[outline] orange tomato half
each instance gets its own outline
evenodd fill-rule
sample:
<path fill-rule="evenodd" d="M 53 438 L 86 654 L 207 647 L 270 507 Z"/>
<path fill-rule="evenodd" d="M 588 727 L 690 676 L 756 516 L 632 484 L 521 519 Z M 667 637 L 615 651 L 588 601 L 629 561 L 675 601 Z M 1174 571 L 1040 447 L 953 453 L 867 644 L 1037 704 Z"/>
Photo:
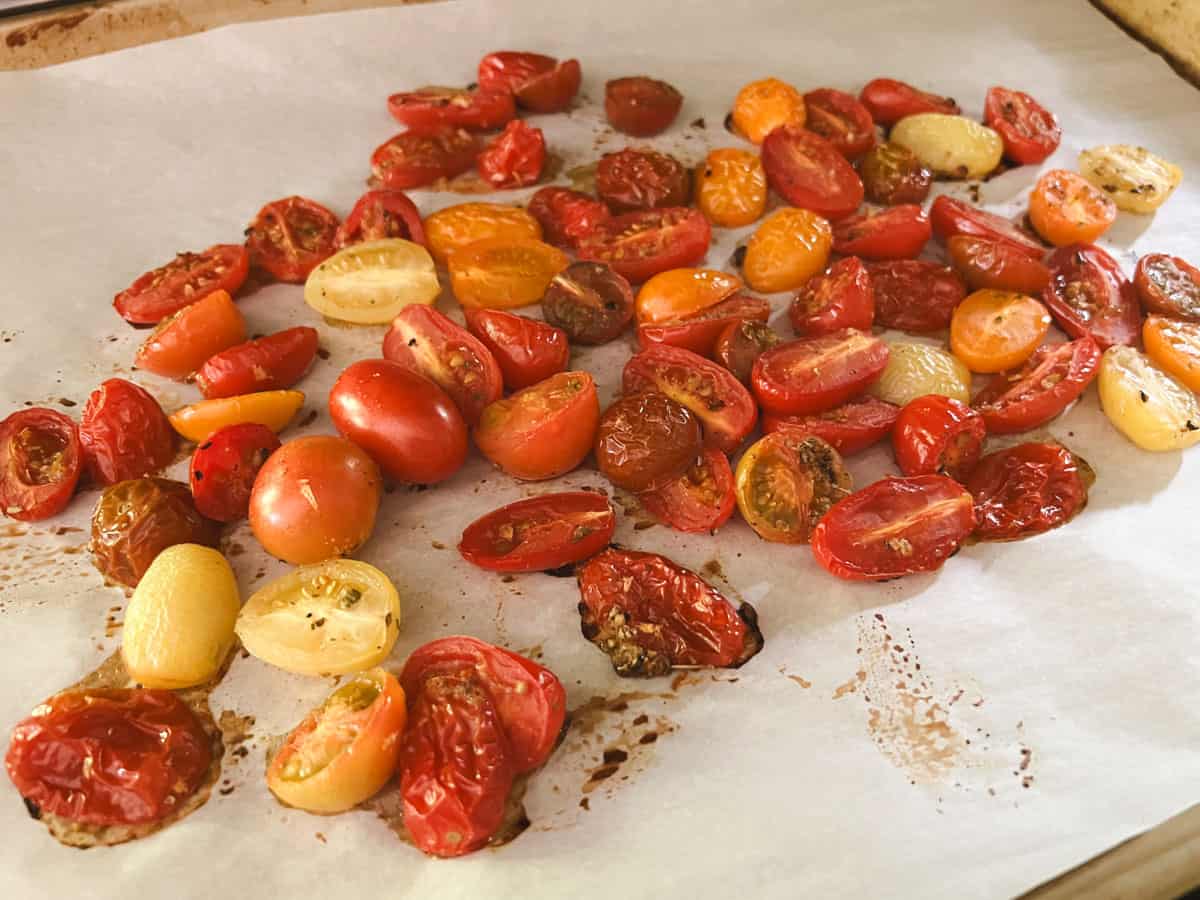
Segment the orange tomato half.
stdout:
<path fill-rule="evenodd" d="M 1081 175 L 1064 170 L 1051 170 L 1042 175 L 1029 198 L 1029 217 L 1036 231 L 1045 239 L 1056 246 L 1063 246 L 1074 243 L 1092 243 L 1108 230 L 1117 217 L 1117 207 L 1107 195 Z"/>
<path fill-rule="evenodd" d="M 824 270 L 829 258 L 833 240 L 831 226 L 826 219 L 808 210 L 786 207 L 775 212 L 762 223 L 748 241 L 742 270 L 747 283 L 755 290 L 769 293 L 797 289 L 811 277 Z"/>
<path fill-rule="evenodd" d="M 291 390 L 276 390 L 201 401 L 181 408 L 169 416 L 169 422 L 178 434 L 187 440 L 200 444 L 217 431 L 231 425 L 246 423 L 261 424 L 278 433 L 290 422 L 303 404 L 305 397 L 303 392 Z"/>
<path fill-rule="evenodd" d="M 189 376 L 214 355 L 244 341 L 246 337 L 244 320 L 229 294 L 223 290 L 217 290 L 179 311 L 159 324 L 138 350 L 135 357 L 135 366 L 167 378 L 183 379 Z"/>
<path fill-rule="evenodd" d="M 536 218 L 523 209 L 509 205 L 481 202 L 471 202 L 448 207 L 430 215 L 423 223 L 427 246 L 436 263 L 443 267 L 447 266 L 449 258 L 455 251 L 481 240 L 499 238 L 513 240 L 542 238 L 542 229 Z"/>
<path fill-rule="evenodd" d="M 753 152 L 732 148 L 711 150 L 704 163 L 695 170 L 694 192 L 697 205 L 712 224 L 722 227 L 733 228 L 749 225 L 762 216 L 767 202 L 767 184 L 765 172 L 759 157 Z"/>
<path fill-rule="evenodd" d="M 1017 367 L 1030 357 L 1045 337 L 1051 321 L 1050 314 L 1043 304 L 1032 297 L 1023 294 L 984 289 L 974 292 L 963 300 L 954 311 L 950 328 L 950 343 L 953 354 L 966 363 L 969 369 L 978 373 L 992 373 L 1005 371 Z"/>
<path fill-rule="evenodd" d="M 803 96 L 796 88 L 776 78 L 768 78 L 747 84 L 740 90 L 735 99 L 732 112 L 733 124 L 742 135 L 755 144 L 760 144 L 771 131 L 783 124 L 805 125 L 806 109 Z"/>
<path fill-rule="evenodd" d="M 1143 327 L 1143 338 L 1147 355 L 1164 370 L 1171 374 L 1192 391 L 1200 394 L 1200 323 L 1176 320 L 1152 314 L 1145 321 Z"/>
<path fill-rule="evenodd" d="M 570 264 L 570 259 L 560 250 L 542 241 L 530 238 L 520 239 L 492 238 L 473 243 L 455 252 L 448 263 L 453 292 L 463 307 L 476 308 L 510 309 L 529 305 L 540 301 L 552 279 Z"/>
<path fill-rule="evenodd" d="M 654 276 L 639 289 L 635 303 L 636 321 L 642 325 L 672 322 L 712 307 L 738 291 L 742 285 L 741 279 L 735 275 L 715 270 L 692 268 L 680 268 L 666 271 Z"/>

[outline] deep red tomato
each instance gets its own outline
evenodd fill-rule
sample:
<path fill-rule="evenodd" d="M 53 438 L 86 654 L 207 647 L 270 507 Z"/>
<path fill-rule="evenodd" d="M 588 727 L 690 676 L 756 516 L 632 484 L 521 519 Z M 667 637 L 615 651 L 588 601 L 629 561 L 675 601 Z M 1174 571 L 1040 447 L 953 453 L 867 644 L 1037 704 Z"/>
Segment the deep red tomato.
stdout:
<path fill-rule="evenodd" d="M 176 694 L 167 690 L 116 689 L 108 690 L 68 690 L 48 700 L 14 728 L 6 758 L 7 772 L 35 819 L 46 813 L 88 826 L 125 826 L 159 821 L 177 809 L 205 780 L 212 758 L 212 743 L 194 714 Z"/>
<path fill-rule="evenodd" d="M 629 282 L 605 263 L 582 261 L 573 263 L 553 278 L 542 299 L 543 313 L 549 323 L 564 330 L 572 343 L 598 345 L 613 340 L 622 333 L 634 317 L 635 301 Z"/>
<path fill-rule="evenodd" d="M 477 158 L 477 167 L 483 179 L 496 188 L 517 188 L 535 183 L 541 176 L 546 157 L 546 144 L 542 130 L 531 126 L 520 120 L 513 120 L 507 125 L 501 134 L 494 138 Z"/>
<path fill-rule="evenodd" d="M 603 549 L 612 539 L 616 520 L 612 507 L 604 496 L 589 490 L 541 495 L 507 505 L 476 520 L 464 530 L 458 548 L 465 560 L 484 569 L 501 572 L 532 572 L 558 569 L 584 560 Z"/>
<path fill-rule="evenodd" d="M 795 296 L 788 310 L 789 321 L 798 336 L 815 336 L 839 331 L 845 328 L 869 330 L 874 322 L 875 310 L 875 298 L 870 276 L 862 261 L 856 257 L 847 257 L 836 262 L 825 271 L 806 282 Z"/>
<path fill-rule="evenodd" d="M 1041 297 L 1059 326 L 1072 338 L 1092 337 L 1103 351 L 1112 345 L 1132 345 L 1138 342 L 1141 329 L 1141 310 L 1132 284 L 1125 276 L 1116 260 L 1098 246 L 1077 244 L 1059 248 L 1052 253 L 1047 262 L 1052 276 Z"/>
<path fill-rule="evenodd" d="M 258 392 L 288 389 L 304 377 L 318 352 L 318 331 L 306 326 L 298 326 L 232 347 L 209 358 L 196 373 L 196 384 L 207 399 L 231 397 Z"/>
<path fill-rule="evenodd" d="M 956 552 L 975 528 L 976 518 L 971 493 L 949 477 L 934 474 L 907 478 L 887 477 L 853 494 L 834 505 L 816 526 L 811 543 L 816 561 L 834 576 L 851 580 L 886 580 L 914 573 L 934 571 Z"/>
<path fill-rule="evenodd" d="M 956 115 L 962 111 L 953 99 L 922 91 L 904 82 L 888 78 L 877 78 L 865 84 L 859 98 L 877 124 L 889 126 L 905 117 L 921 113 L 938 113 Z"/>
<path fill-rule="evenodd" d="M 899 407 L 874 397 L 866 396 L 818 414 L 803 416 L 782 416 L 767 412 L 763 416 L 763 430 L 766 434 L 785 429 L 793 431 L 799 435 L 820 437 L 845 457 L 860 452 L 890 434 L 900 411 Z"/>
<path fill-rule="evenodd" d="M 664 344 L 682 348 L 705 357 L 712 357 L 715 352 L 717 339 L 726 328 L 740 322 L 752 322 L 764 323 L 769 319 L 771 311 L 770 304 L 765 298 L 739 293 L 685 318 L 667 324 L 638 326 L 637 332 L 639 347 L 644 350 L 656 345 Z"/>
<path fill-rule="evenodd" d="M 731 517 L 735 504 L 733 474 L 727 457 L 720 450 L 704 450 L 699 461 L 682 475 L 640 495 L 639 499 L 645 509 L 660 522 L 676 530 L 689 533 L 714 533 Z"/>
<path fill-rule="evenodd" d="M 979 412 L 955 399 L 935 394 L 916 398 L 901 410 L 893 428 L 892 439 L 897 463 L 905 475 L 945 474 L 963 483 L 981 457 L 987 428 Z"/>
<path fill-rule="evenodd" d="M 754 363 L 763 352 L 779 344 L 781 340 L 780 335 L 764 322 L 751 319 L 732 322 L 725 326 L 717 338 L 713 350 L 713 355 L 716 361 L 730 371 L 744 384 L 748 384 Z"/>
<path fill-rule="evenodd" d="M 247 518 L 251 493 L 257 473 L 270 455 L 282 445 L 272 430 L 257 423 L 240 423 L 222 428 L 198 447 L 192 457 L 190 468 L 190 486 L 197 510 L 206 517 L 221 522 L 233 522 Z"/>
<path fill-rule="evenodd" d="M 948 328 L 955 308 L 966 296 L 966 285 L 953 269 L 933 262 L 918 260 L 895 260 L 870 263 L 868 268 L 874 293 L 875 307 L 875 323 L 884 327 L 919 333 L 931 332 Z"/>
<path fill-rule="evenodd" d="M 468 328 L 492 354 L 502 371 L 504 385 L 510 390 L 520 390 L 566 369 L 571 353 L 566 331 L 541 321 L 494 309 L 466 310 Z"/>
<path fill-rule="evenodd" d="M 376 148 L 371 157 L 373 180 L 379 188 L 404 190 L 427 186 L 443 178 L 451 178 L 469 170 L 475 165 L 479 150 L 478 139 L 468 131 L 459 129 L 426 136 L 405 132 L 395 136 Z"/>
<path fill-rule="evenodd" d="M 665 270 L 697 265 L 705 258 L 711 241 L 711 226 L 703 214 L 697 210 L 679 207 L 631 212 L 597 224 L 590 234 L 579 241 L 577 248 L 579 258 L 607 263 L 616 272 L 631 282 L 640 283 Z"/>
<path fill-rule="evenodd" d="M 757 409 L 753 398 L 744 386 L 726 369 L 692 352 L 676 347 L 659 345 L 638 353 L 626 363 L 623 373 L 623 390 L 627 395 L 646 390 L 660 391 L 692 411 L 703 423 L 706 446 L 727 453 L 736 451 L 753 429 L 757 420 Z"/>
<path fill-rule="evenodd" d="M 636 137 L 646 137 L 658 134 L 668 128 L 676 118 L 682 106 L 683 95 L 669 83 L 643 76 L 633 76 L 608 81 L 605 86 L 605 112 L 608 122 L 617 130 Z"/>
<path fill-rule="evenodd" d="M 489 349 L 476 337 L 430 306 L 413 304 L 406 307 L 396 316 L 383 342 L 383 356 L 429 379 L 449 395 L 469 427 L 476 424 L 483 409 L 503 394 L 503 372 Z"/>
<path fill-rule="evenodd" d="M 833 232 L 833 249 L 835 253 L 875 260 L 912 259 L 919 254 L 932 235 L 932 228 L 928 216 L 920 205 L 907 204 L 887 208 L 850 217 L 836 222 Z"/>
<path fill-rule="evenodd" d="M 1200 323 L 1200 270 L 1180 258 L 1159 253 L 1144 255 L 1139 259 L 1135 270 L 1134 285 L 1142 306 L 1146 312 Z"/>
<path fill-rule="evenodd" d="M 850 94 L 831 88 L 821 88 L 804 94 L 806 117 L 805 127 L 825 138 L 843 155 L 850 158 L 860 156 L 874 146 L 876 139 L 875 125 L 867 108 Z"/>
<path fill-rule="evenodd" d="M 581 67 L 577 60 L 570 59 L 560 63 L 552 57 L 526 52 L 500 51 L 485 56 L 479 64 L 477 78 L 481 88 L 493 91 L 506 91 L 515 95 L 517 103 L 523 107 L 539 113 L 554 113 L 566 110 L 579 89 L 581 82 Z"/>
<path fill-rule="evenodd" d="M 127 289 L 116 295 L 112 304 L 121 317 L 134 324 L 154 324 L 218 290 L 234 295 L 244 282 L 249 269 L 249 254 L 243 245 L 214 245 L 202 253 L 182 253 L 169 263 L 142 275 Z"/>
<path fill-rule="evenodd" d="M 60 412 L 48 408 L 35 407 L 18 410 L 0 422 L 0 514 L 24 521 L 36 521 L 55 515 L 67 506 L 73 495 L 82 470 L 83 451 L 78 430 L 74 422 Z"/>
<path fill-rule="evenodd" d="M 667 207 L 681 207 L 688 203 L 691 193 L 691 176 L 687 168 L 674 157 L 654 150 L 626 148 L 617 152 L 604 154 L 597 165 L 595 182 L 598 196 L 616 213 Z"/>
<path fill-rule="evenodd" d="M 658 554 L 611 549 L 592 558 L 579 572 L 583 635 L 608 654 L 618 675 L 650 677 L 666 675 L 675 666 L 737 667 L 758 653 L 763 643 L 753 608 L 744 603 L 738 608 L 695 573 Z"/>
<path fill-rule="evenodd" d="M 944 241 L 956 235 L 965 235 L 1003 242 L 1036 260 L 1041 260 L 1047 249 L 1028 233 L 1007 219 L 944 194 L 934 200 L 929 211 L 932 226 L 935 233 Z"/>
<path fill-rule="evenodd" d="M 808 414 L 824 412 L 840 405 L 857 396 L 879 378 L 887 364 L 890 354 L 888 346 L 882 339 L 853 329 L 845 329 L 838 332 L 787 342 L 762 354 L 755 363 L 751 379 L 755 394 L 764 410 L 779 414 Z"/>
<path fill-rule="evenodd" d="M 923 203 L 930 191 L 934 175 L 912 151 L 900 144 L 885 142 L 870 149 L 859 163 L 866 199 L 871 202 L 886 205 L 913 203 Z"/>
<path fill-rule="evenodd" d="M 699 420 L 689 409 L 657 390 L 643 390 L 616 399 L 601 415 L 594 452 L 599 470 L 615 486 L 633 492 L 648 490 L 678 477 L 695 464 L 701 453 L 703 436 Z"/>
<path fill-rule="evenodd" d="M 1003 141 L 1005 156 L 1014 162 L 1022 165 L 1041 163 L 1057 149 L 1061 140 L 1061 130 L 1055 117 L 1028 94 L 994 85 L 988 92 L 985 103 L 984 122 L 999 133 Z"/>
<path fill-rule="evenodd" d="M 945 242 L 953 266 L 972 290 L 988 289 L 1038 295 L 1043 291 L 1050 279 L 1050 272 L 1044 263 L 1017 249 L 1007 242 L 966 235 L 954 235 Z"/>
<path fill-rule="evenodd" d="M 527 210 L 542 225 L 543 239 L 556 246 L 572 248 L 583 238 L 590 234 L 598 224 L 611 218 L 611 212 L 604 203 L 585 193 L 563 187 L 549 186 L 538 190 L 530 200 Z"/>
<path fill-rule="evenodd" d="M 769 185 L 792 206 L 810 210 L 831 220 L 841 218 L 855 212 L 864 199 L 864 187 L 859 175 L 834 146 L 822 137 L 798 125 L 783 125 L 773 130 L 762 142 L 761 155 Z"/>
<path fill-rule="evenodd" d="M 516 111 L 512 94 L 506 91 L 476 90 L 439 87 L 424 87 L 414 91 L 392 94 L 387 101 L 389 111 L 397 121 L 406 126 L 409 133 L 417 135 L 432 135 L 446 130 L 460 128 L 479 131 L 499 129 L 515 117 Z"/>
<path fill-rule="evenodd" d="M 322 205 L 303 197 L 293 196 L 266 204 L 246 230 L 246 245 L 251 264 L 283 282 L 302 283 L 314 268 L 336 251 L 335 239 L 340 225 L 336 215 Z"/>
<path fill-rule="evenodd" d="M 966 485 L 974 498 L 979 523 L 975 534 L 982 540 L 1012 540 L 1047 531 L 1069 522 L 1087 503 L 1089 483 L 1076 457 L 1062 445 L 1047 443 L 1025 443 L 987 455 L 978 463 Z"/>
<path fill-rule="evenodd" d="M 345 220 L 340 225 L 335 236 L 335 244 L 338 249 L 360 242 L 394 238 L 406 239 L 425 246 L 425 235 L 419 211 L 408 196 L 400 190 L 371 190 L 361 196 Z"/>
<path fill-rule="evenodd" d="M 230 296 L 224 291 L 214 291 L 203 299 L 182 309 L 160 322 L 135 353 L 135 367 L 168 378 L 183 380 L 189 377 L 210 357 L 244 341 L 246 337 L 244 320 Z"/>
<path fill-rule="evenodd" d="M 1028 431 L 1043 425 L 1058 415 L 1081 394 L 1098 374 L 1101 352 L 1096 342 L 1088 336 L 1071 342 L 1045 345 L 1038 349 L 1023 366 L 1016 370 L 995 375 L 973 399 L 972 404 L 981 414 L 990 433 L 1004 434 Z"/>
<path fill-rule="evenodd" d="M 79 431 L 84 461 L 92 480 L 102 485 L 112 484 L 162 469 L 172 461 L 175 451 L 175 434 L 158 402 L 141 387 L 123 379 L 114 378 L 107 380 L 89 396 L 82 415 Z"/>

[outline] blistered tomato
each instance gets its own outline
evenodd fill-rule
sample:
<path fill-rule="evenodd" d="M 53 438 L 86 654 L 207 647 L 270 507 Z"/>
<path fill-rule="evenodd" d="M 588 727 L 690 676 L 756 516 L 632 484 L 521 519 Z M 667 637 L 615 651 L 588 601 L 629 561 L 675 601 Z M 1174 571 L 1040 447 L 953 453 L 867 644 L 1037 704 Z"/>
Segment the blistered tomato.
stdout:
<path fill-rule="evenodd" d="M 806 209 L 784 208 L 775 212 L 762 223 L 749 240 L 742 266 L 743 273 L 749 285 L 756 290 L 767 292 L 794 290 L 825 268 L 832 246 L 832 230 L 827 220 Z"/>
<path fill-rule="evenodd" d="M 733 148 L 712 150 L 695 172 L 695 196 L 697 205 L 711 223 L 719 227 L 736 228 L 751 224 L 762 216 L 766 206 L 767 194 L 766 176 L 758 156 L 748 151 Z"/>
<path fill-rule="evenodd" d="M 1045 239 L 1056 246 L 1078 243 L 1092 243 L 1105 233 L 1117 217 L 1117 206 L 1105 193 L 1078 174 L 1063 170 L 1051 170 L 1040 177 L 1029 199 L 1029 218 L 1036 231 Z"/>
<path fill-rule="evenodd" d="M 950 343 L 953 353 L 974 372 L 987 373 L 999 372 L 1016 367 L 1025 361 L 1041 343 L 1049 328 L 1051 315 L 1040 302 L 1024 294 L 982 290 L 970 294 L 955 309 L 950 327 Z"/>
<path fill-rule="evenodd" d="M 768 78 L 750 83 L 741 88 L 734 101 L 732 113 L 733 124 L 741 134 L 753 143 L 760 144 L 771 131 L 782 125 L 789 124 L 803 126 L 806 120 L 806 111 L 803 97 L 798 90 L 786 83 L 774 78 Z"/>
<path fill-rule="evenodd" d="M 474 307 L 508 309 L 534 304 L 541 299 L 552 278 L 570 265 L 570 259 L 560 250 L 539 240 L 530 239 L 514 240 L 495 238 L 476 242 L 456 252 L 448 263 L 454 294 L 464 307 Z"/>
<path fill-rule="evenodd" d="M 1172 376 L 1154 366 L 1148 357 L 1133 347 L 1115 346 L 1106 351 L 1101 361 L 1098 383 L 1102 408 L 1114 426 L 1140 448 L 1152 451 L 1164 451 L 1184 449 L 1200 443 L 1200 399 Z"/>
<path fill-rule="evenodd" d="M 741 280 L 735 275 L 711 269 L 680 268 L 666 271 L 651 278 L 640 288 L 636 296 L 635 311 L 638 324 L 659 324 L 688 317 L 716 305 L 738 291 L 742 285 Z"/>
<path fill-rule="evenodd" d="M 429 251 L 438 265 L 445 267 L 449 258 L 455 251 L 477 241 L 494 238 L 513 240 L 541 239 L 542 231 L 537 219 L 525 210 L 508 205 L 480 202 L 472 202 L 447 207 L 428 216 L 423 224 Z"/>

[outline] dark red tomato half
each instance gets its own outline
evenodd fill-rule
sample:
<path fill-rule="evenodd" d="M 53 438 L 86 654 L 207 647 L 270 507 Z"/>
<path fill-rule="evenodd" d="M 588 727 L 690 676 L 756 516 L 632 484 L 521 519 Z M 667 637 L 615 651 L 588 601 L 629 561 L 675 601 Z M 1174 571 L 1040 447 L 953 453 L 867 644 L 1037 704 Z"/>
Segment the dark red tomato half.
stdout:
<path fill-rule="evenodd" d="M 731 297 L 686 318 L 665 324 L 639 326 L 637 332 L 639 347 L 644 350 L 656 345 L 663 344 L 682 348 L 702 356 L 710 357 L 714 355 L 716 342 L 726 328 L 738 322 L 752 322 L 765 323 L 769 319 L 771 310 L 769 302 L 764 298 L 743 294 L 736 294 Z"/>
<path fill-rule="evenodd" d="M 226 523 L 247 518 L 251 492 L 258 472 L 269 456 L 282 445 L 272 429 L 257 423 L 241 423 L 222 428 L 198 447 L 192 457 L 190 468 L 190 485 L 196 509 L 207 518 Z"/>
<path fill-rule="evenodd" d="M 727 324 L 719 334 L 714 345 L 713 358 L 731 372 L 744 384 L 749 383 L 754 363 L 761 354 L 782 342 L 780 336 L 766 322 L 749 319 L 744 319 Z"/>
<path fill-rule="evenodd" d="M 1050 530 L 1068 522 L 1087 504 L 1090 469 L 1063 446 L 1050 443 L 1025 443 L 987 455 L 976 466 L 966 485 L 974 498 L 979 523 L 975 534 L 982 540 L 995 541 L 1013 540 Z"/>
<path fill-rule="evenodd" d="M 1036 295 L 1042 292 L 1050 280 L 1050 271 L 1043 262 L 1028 255 L 1007 242 L 965 235 L 954 235 L 947 240 L 946 244 L 952 265 L 972 290 L 990 289 Z"/>
<path fill-rule="evenodd" d="M 407 127 L 408 132 L 417 135 L 432 135 L 446 130 L 460 128 L 479 131 L 499 129 L 515 117 L 516 111 L 512 94 L 506 91 L 474 90 L 439 87 L 424 87 L 413 91 L 393 94 L 388 99 L 388 109 L 395 119 Z"/>
<path fill-rule="evenodd" d="M 649 149 L 626 148 L 617 152 L 604 154 L 597 165 L 595 179 L 597 195 L 616 213 L 667 207 L 682 207 L 688 203 L 691 193 L 691 178 L 689 170 L 673 156 Z"/>
<path fill-rule="evenodd" d="M 480 568 L 500 572 L 534 572 L 558 569 L 587 559 L 607 546 L 612 538 L 616 521 L 612 507 L 604 496 L 590 491 L 578 491 L 542 495 L 513 503 L 491 512 L 470 524 L 463 532 L 458 548 L 464 559 Z"/>
<path fill-rule="evenodd" d="M 1021 165 L 1041 163 L 1057 149 L 1061 140 L 1061 130 L 1055 117 L 1028 94 L 994 85 L 988 92 L 985 103 L 984 122 L 999 133 L 1003 141 L 1005 157 Z"/>
<path fill-rule="evenodd" d="M 502 372 L 504 385 L 510 390 L 519 390 L 537 383 L 555 374 L 566 370 L 570 355 L 570 348 L 566 332 L 545 322 L 494 309 L 466 310 L 468 328 L 493 355 Z"/>
<path fill-rule="evenodd" d="M 606 343 L 618 337 L 633 319 L 635 308 L 633 292 L 627 280 L 605 263 L 578 261 L 570 265 L 552 279 L 542 298 L 542 309 L 547 322 L 563 329 L 572 343 L 595 345 Z"/>
<path fill-rule="evenodd" d="M 783 415 L 822 413 L 855 398 L 880 377 L 887 364 L 890 354 L 888 346 L 881 338 L 852 329 L 785 343 L 763 353 L 754 364 L 751 380 L 753 390 L 764 410 Z"/>
<path fill-rule="evenodd" d="M 209 358 L 196 373 L 196 384 L 207 399 L 231 397 L 258 392 L 287 389 L 302 379 L 310 367 L 318 351 L 318 331 L 308 326 L 298 326 L 229 348 Z"/>
<path fill-rule="evenodd" d="M 335 246 L 340 249 L 359 242 L 398 238 L 425 245 L 425 235 L 419 211 L 408 196 L 400 190 L 372 190 L 363 194 L 355 204 L 351 212 L 339 227 L 335 236 Z"/>
<path fill-rule="evenodd" d="M 711 241 L 711 225 L 700 211 L 683 207 L 675 207 L 632 212 L 598 223 L 591 233 L 578 242 L 577 251 L 581 259 L 603 262 L 632 283 L 640 283 L 663 271 L 696 265 L 704 259 Z"/>
<path fill-rule="evenodd" d="M 1034 429 L 1056 417 L 1071 403 L 1079 397 L 1099 372 L 1101 350 L 1093 339 L 1085 337 L 1071 342 L 1043 345 L 1019 369 L 995 375 L 973 399 L 972 404 L 982 415 L 989 432 L 995 434 L 1017 433 Z"/>
<path fill-rule="evenodd" d="M 404 190 L 427 186 L 443 178 L 452 178 L 474 167 L 480 149 L 477 138 L 467 130 L 459 129 L 426 136 L 405 132 L 395 136 L 376 148 L 371 157 L 373 187 Z"/>
<path fill-rule="evenodd" d="M 932 228 L 927 214 L 920 205 L 908 204 L 889 207 L 840 220 L 833 228 L 833 251 L 839 254 L 877 260 L 911 259 L 917 257 L 932 235 Z"/>
<path fill-rule="evenodd" d="M 836 262 L 823 273 L 808 280 L 795 296 L 788 310 L 789 320 L 798 337 L 815 336 L 839 331 L 845 328 L 869 330 L 874 322 L 875 310 L 874 291 L 867 268 L 858 257 L 847 257 Z"/>
<path fill-rule="evenodd" d="M 1141 331 L 1141 310 L 1132 284 L 1125 276 L 1118 262 L 1098 246 L 1077 244 L 1059 248 L 1052 253 L 1047 261 L 1052 278 L 1041 296 L 1058 325 L 1073 338 L 1092 337 L 1103 351 L 1112 345 L 1136 345 Z"/>
<path fill-rule="evenodd" d="M 1134 285 L 1142 306 L 1146 312 L 1200 323 L 1200 270 L 1178 257 L 1160 253 L 1144 255 L 1139 259 L 1135 270 Z"/>
<path fill-rule="evenodd" d="M 867 83 L 862 90 L 859 98 L 877 124 L 889 126 L 908 116 L 923 113 L 959 114 L 962 110 L 953 99 L 922 91 L 905 82 L 888 78 L 877 78 Z"/>
<path fill-rule="evenodd" d="M 864 187 L 859 175 L 841 153 L 826 139 L 798 125 L 781 125 L 766 136 L 762 144 L 761 157 L 769 185 L 792 206 L 810 210 L 833 220 L 852 214 L 863 201 Z"/>
<path fill-rule="evenodd" d="M 562 187 L 548 186 L 537 191 L 530 200 L 527 211 L 537 219 L 543 230 L 543 239 L 556 246 L 574 248 L 578 242 L 592 232 L 599 223 L 609 220 L 613 216 L 607 205 L 588 194 Z"/>
<path fill-rule="evenodd" d="M 678 115 L 683 103 L 683 95 L 669 83 L 643 76 L 633 76 L 608 81 L 605 86 L 605 111 L 608 122 L 617 130 L 636 137 L 646 137 L 658 134 L 670 126 Z"/>
<path fill-rule="evenodd" d="M 868 268 L 874 293 L 875 307 L 875 323 L 884 327 L 918 333 L 937 331 L 948 328 L 955 308 L 966 297 L 966 286 L 954 269 L 933 262 L 918 260 L 894 260 L 869 263 Z"/>
<path fill-rule="evenodd" d="M 764 412 L 762 424 L 765 435 L 785 428 L 803 437 L 814 436 L 823 439 L 844 456 L 852 455 L 873 445 L 891 433 L 900 411 L 899 407 L 874 397 L 865 396 L 821 413 L 803 416 L 785 416 Z"/>
<path fill-rule="evenodd" d="M 542 130 L 531 126 L 520 120 L 513 120 L 507 125 L 502 133 L 494 138 L 477 158 L 477 167 L 483 179 L 496 188 L 517 188 L 535 183 L 541 176 L 546 157 L 546 144 Z"/>
<path fill-rule="evenodd" d="M 689 533 L 714 533 L 731 517 L 735 504 L 733 473 L 726 455 L 719 451 L 710 449 L 704 451 L 701 459 L 684 474 L 658 487 L 638 495 L 643 507 L 660 522 L 676 530 Z"/>
<path fill-rule="evenodd" d="M 536 113 L 552 113 L 564 111 L 578 92 L 582 77 L 580 63 L 573 58 L 559 63 L 555 58 L 533 53 L 502 51 L 486 55 L 479 64 L 477 77 L 481 88 L 500 91 L 506 90 L 515 95 L 517 104 Z"/>
<path fill-rule="evenodd" d="M 901 410 L 893 428 L 892 439 L 897 463 L 905 475 L 946 474 L 962 483 L 981 457 L 987 427 L 979 412 L 955 399 L 935 394 L 916 398 Z"/>
<path fill-rule="evenodd" d="M 335 239 L 340 225 L 336 215 L 322 205 L 303 197 L 293 196 L 266 204 L 246 230 L 246 244 L 251 264 L 283 282 L 302 283 L 314 268 L 336 251 Z"/>
<path fill-rule="evenodd" d="M 82 415 L 79 431 L 84 461 L 92 480 L 101 485 L 110 485 L 160 470 L 170 464 L 175 454 L 175 434 L 158 402 L 141 387 L 123 379 L 114 378 L 107 380 L 89 396 Z"/>
<path fill-rule="evenodd" d="M 944 241 L 956 235 L 965 235 L 1003 242 L 1037 260 L 1041 260 L 1047 249 L 1033 237 L 1009 220 L 947 195 L 939 195 L 933 202 L 929 211 L 933 231 Z"/>
<path fill-rule="evenodd" d="M 848 158 L 855 158 L 868 151 L 876 142 L 875 125 L 867 108 L 850 94 L 832 88 L 821 88 L 804 94 L 807 128 L 825 138 L 841 153 Z"/>
<path fill-rule="evenodd" d="M 83 451 L 77 427 L 71 419 L 56 410 L 39 407 L 18 410 L 0 422 L 0 514 L 23 521 L 36 521 L 55 515 L 67 506 L 73 495 L 82 470 Z"/>
<path fill-rule="evenodd" d="M 214 245 L 201 253 L 182 253 L 169 263 L 142 275 L 127 289 L 116 295 L 112 304 L 120 316 L 133 324 L 154 324 L 218 290 L 223 290 L 233 296 L 246 280 L 249 266 L 249 254 L 243 245 Z"/>

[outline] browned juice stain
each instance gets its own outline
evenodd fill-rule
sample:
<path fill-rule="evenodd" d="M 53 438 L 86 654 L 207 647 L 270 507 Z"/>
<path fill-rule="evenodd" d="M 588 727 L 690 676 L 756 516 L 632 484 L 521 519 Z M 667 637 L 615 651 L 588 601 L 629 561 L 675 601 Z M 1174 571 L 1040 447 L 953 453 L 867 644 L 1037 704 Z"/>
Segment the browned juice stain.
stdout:
<path fill-rule="evenodd" d="M 39 528 L 20 523 L 2 523 L 0 527 L 0 583 L 12 583 L 28 585 L 59 581 L 74 574 L 88 565 L 82 555 L 88 548 L 88 542 L 71 542 L 72 537 L 84 533 L 82 528 L 70 526 Z M 0 612 L 19 603 L 42 607 L 58 596 L 57 592 L 40 592 L 37 596 L 15 601 L 0 591 Z"/>
<path fill-rule="evenodd" d="M 837 700 L 841 699 L 848 694 L 856 693 L 863 682 L 865 681 L 867 674 L 865 670 L 858 670 L 852 678 L 835 688 L 832 695 L 832 699 Z"/>
<path fill-rule="evenodd" d="M 786 677 L 804 689 L 808 689 L 812 687 L 812 683 L 799 675 L 789 674 Z"/>

